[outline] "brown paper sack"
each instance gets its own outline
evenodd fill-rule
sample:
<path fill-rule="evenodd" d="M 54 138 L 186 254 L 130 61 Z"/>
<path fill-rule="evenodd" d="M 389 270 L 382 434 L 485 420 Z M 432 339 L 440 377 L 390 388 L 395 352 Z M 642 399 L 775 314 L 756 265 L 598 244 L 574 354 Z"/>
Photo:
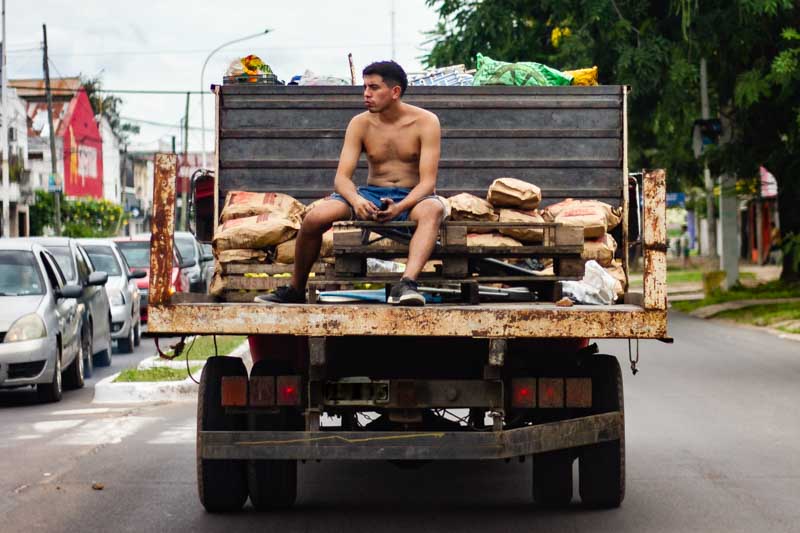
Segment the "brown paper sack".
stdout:
<path fill-rule="evenodd" d="M 541 192 L 540 188 L 532 184 L 518 179 L 505 177 L 496 179 L 489 188 L 487 196 L 487 201 L 495 207 L 506 207 L 517 208 L 523 210 L 531 210 L 537 208 L 541 200 Z"/>
<path fill-rule="evenodd" d="M 499 232 L 503 234 L 514 238 L 522 242 L 529 243 L 535 243 L 542 242 L 544 237 L 544 229 L 541 227 L 534 227 L 530 228 L 522 227 L 515 227 L 513 228 L 500 228 Z M 543 223 L 545 222 L 541 214 L 537 211 L 525 211 L 509 209 L 499 209 L 499 222 L 530 223 Z"/>
<path fill-rule="evenodd" d="M 616 281 L 615 290 L 617 297 L 621 300 L 624 296 L 627 285 L 625 273 L 620 260 L 615 260 L 610 266 L 605 268 L 606 271 L 614 277 Z"/>
<path fill-rule="evenodd" d="M 584 247 L 581 258 L 585 260 L 594 260 L 604 267 L 610 267 L 613 261 L 615 252 L 617 248 L 617 244 L 613 237 L 609 234 L 605 234 L 604 236 L 596 239 L 589 239 L 584 242 Z"/>
<path fill-rule="evenodd" d="M 467 235 L 467 246 L 500 247 L 517 247 L 522 246 L 522 243 L 510 237 L 496 233 L 487 233 L 483 234 L 471 233 Z"/>
<path fill-rule="evenodd" d="M 219 227 L 213 241 L 215 248 L 220 251 L 245 248 L 252 249 L 259 249 L 280 244 L 294 237 L 300 225 L 299 221 L 287 219 L 279 215 L 262 214 L 262 215 L 229 220 Z"/>
<path fill-rule="evenodd" d="M 295 257 L 296 237 L 276 246 L 274 262 L 285 264 L 294 264 Z M 333 230 L 331 229 L 323 233 L 320 254 L 321 258 L 333 256 Z"/>
<path fill-rule="evenodd" d="M 450 216 L 450 220 L 457 221 L 483 221 L 492 222 L 497 221 L 499 217 L 491 205 L 485 200 L 467 193 L 461 193 L 447 199 L 451 209 Z M 468 227 L 467 231 L 473 233 L 489 233 L 494 230 L 490 228 Z"/>
<path fill-rule="evenodd" d="M 223 223 L 233 219 L 255 216 L 265 214 L 279 214 L 289 219 L 300 221 L 305 211 L 305 205 L 288 195 L 275 192 L 259 193 L 240 191 L 232 191 L 227 194 L 221 217 Z"/>
<path fill-rule="evenodd" d="M 265 261 L 267 255 L 265 251 L 261 250 L 245 249 L 231 249 L 217 252 L 215 249 L 215 253 L 217 257 L 217 262 L 221 264 L 236 262 L 261 262 Z"/>
<path fill-rule="evenodd" d="M 580 226 L 584 228 L 584 238 L 591 238 L 601 237 L 608 231 L 612 230 L 619 224 L 621 217 L 621 209 L 613 207 L 606 203 L 595 200 L 579 200 L 568 199 L 547 207 L 544 213 L 545 219 L 569 225 Z"/>

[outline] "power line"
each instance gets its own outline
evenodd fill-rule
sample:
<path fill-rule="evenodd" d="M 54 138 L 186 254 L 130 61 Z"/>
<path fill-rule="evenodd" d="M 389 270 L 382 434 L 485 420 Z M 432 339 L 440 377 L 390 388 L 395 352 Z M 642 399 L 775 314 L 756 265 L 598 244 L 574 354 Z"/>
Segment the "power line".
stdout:
<path fill-rule="evenodd" d="M 177 124 L 173 124 L 142 119 L 131 117 L 119 116 L 120 120 L 126 121 L 161 127 L 177 128 L 182 126 L 180 122 Z M 189 127 L 190 130 L 200 131 L 203 128 L 190 126 Z M 206 131 L 212 132 L 216 130 L 211 128 L 206 128 Z"/>

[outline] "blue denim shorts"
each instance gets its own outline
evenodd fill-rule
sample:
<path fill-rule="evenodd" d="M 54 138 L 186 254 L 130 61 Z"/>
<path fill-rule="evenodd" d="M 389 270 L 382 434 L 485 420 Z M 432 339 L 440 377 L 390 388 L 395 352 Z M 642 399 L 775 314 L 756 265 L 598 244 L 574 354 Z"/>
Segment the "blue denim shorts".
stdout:
<path fill-rule="evenodd" d="M 358 186 L 357 191 L 360 196 L 371 202 L 380 209 L 382 205 L 381 198 L 391 198 L 396 204 L 407 197 L 411 190 L 406 188 L 369 186 Z M 349 204 L 346 199 L 337 193 L 334 193 L 328 198 L 340 201 L 351 207 L 351 220 L 356 218 L 353 208 Z M 435 199 L 441 202 L 443 206 L 445 214 L 444 219 L 449 213 L 449 209 L 443 198 L 436 195 L 428 195 L 421 200 L 431 199 Z M 392 220 L 395 221 L 404 221 L 408 220 L 409 211 L 404 211 Z"/>

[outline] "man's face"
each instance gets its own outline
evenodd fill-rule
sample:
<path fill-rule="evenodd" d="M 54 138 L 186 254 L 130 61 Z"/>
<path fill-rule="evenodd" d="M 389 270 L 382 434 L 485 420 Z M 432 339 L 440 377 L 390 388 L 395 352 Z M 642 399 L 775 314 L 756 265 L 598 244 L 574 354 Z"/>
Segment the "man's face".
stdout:
<path fill-rule="evenodd" d="M 386 84 L 381 75 L 366 75 L 363 77 L 364 83 L 364 94 L 363 92 L 365 106 L 371 113 L 380 113 L 393 103 L 393 101 L 399 99 L 401 87 L 398 85 L 391 87 Z"/>

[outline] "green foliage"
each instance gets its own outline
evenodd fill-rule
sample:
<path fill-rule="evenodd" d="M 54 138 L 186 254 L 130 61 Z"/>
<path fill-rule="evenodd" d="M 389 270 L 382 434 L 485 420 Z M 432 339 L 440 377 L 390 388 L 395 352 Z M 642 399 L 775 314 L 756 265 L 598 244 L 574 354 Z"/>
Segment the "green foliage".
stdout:
<path fill-rule="evenodd" d="M 145 369 L 127 369 L 122 371 L 114 380 L 114 382 L 147 382 L 170 381 L 181 381 L 188 377 L 187 368 L 155 367 Z M 199 377 L 198 374 L 202 367 L 200 366 L 192 366 L 191 371 L 192 375 Z"/>
<path fill-rule="evenodd" d="M 104 93 L 100 92 L 102 88 L 102 80 L 100 76 L 92 78 L 83 76 L 81 78 L 82 86 L 86 92 L 95 115 L 102 115 L 106 117 L 110 125 L 112 130 L 123 143 L 127 142 L 131 135 L 140 133 L 140 127 L 136 125 L 122 121 L 120 117 L 120 110 L 124 101 L 119 97 L 112 95 L 103 96 Z"/>
<path fill-rule="evenodd" d="M 789 257 L 791 262 L 791 266 L 794 271 L 800 270 L 800 233 L 796 234 L 793 232 L 789 232 L 782 237 L 782 250 L 785 256 Z"/>
<path fill-rule="evenodd" d="M 109 237 L 118 235 L 121 226 L 126 220 L 126 216 L 121 206 L 103 199 L 85 198 L 71 200 L 61 200 L 61 215 L 62 235 L 77 238 Z M 31 235 L 43 235 L 48 227 L 51 231 L 55 226 L 54 193 L 37 190 L 35 204 L 30 207 L 30 213 Z"/>

